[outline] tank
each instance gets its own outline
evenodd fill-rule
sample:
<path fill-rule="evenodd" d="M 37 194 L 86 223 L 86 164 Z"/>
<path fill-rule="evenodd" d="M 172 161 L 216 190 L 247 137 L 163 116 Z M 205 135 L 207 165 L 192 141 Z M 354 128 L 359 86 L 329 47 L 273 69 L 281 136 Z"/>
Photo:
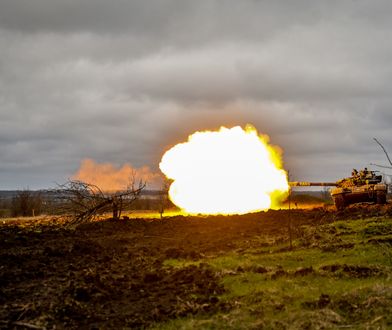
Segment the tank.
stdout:
<path fill-rule="evenodd" d="M 338 210 L 340 210 L 351 204 L 366 202 L 373 202 L 379 204 L 386 204 L 387 199 L 388 187 L 383 181 L 382 175 L 377 175 L 376 172 L 364 170 L 357 174 L 345 179 L 338 181 L 336 186 L 330 190 L 331 195 Z"/>
<path fill-rule="evenodd" d="M 327 186 L 331 187 L 330 192 L 332 198 L 337 209 L 340 210 L 351 204 L 367 202 L 371 202 L 379 204 L 385 204 L 387 201 L 388 186 L 383 181 L 382 175 L 377 175 L 375 171 L 368 171 L 366 168 L 358 173 L 355 169 L 351 177 L 345 178 L 334 183 L 330 182 L 289 182 L 290 187 L 321 186 Z"/>

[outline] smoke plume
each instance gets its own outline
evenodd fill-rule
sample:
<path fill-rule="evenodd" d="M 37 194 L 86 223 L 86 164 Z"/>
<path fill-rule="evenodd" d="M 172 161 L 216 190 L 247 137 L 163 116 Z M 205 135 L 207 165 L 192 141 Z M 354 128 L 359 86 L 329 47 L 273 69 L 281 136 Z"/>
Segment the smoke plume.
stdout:
<path fill-rule="evenodd" d="M 153 189 L 159 189 L 162 184 L 162 178 L 160 174 L 151 171 L 151 169 L 147 166 L 136 168 L 129 164 L 124 164 L 121 168 L 116 168 L 112 163 L 98 163 L 91 159 L 83 159 L 79 169 L 72 177 L 73 180 L 78 180 L 98 186 L 102 191 L 117 191 L 126 189 L 130 184 L 134 183 L 136 188 L 140 182 L 146 182 L 148 188 Z"/>

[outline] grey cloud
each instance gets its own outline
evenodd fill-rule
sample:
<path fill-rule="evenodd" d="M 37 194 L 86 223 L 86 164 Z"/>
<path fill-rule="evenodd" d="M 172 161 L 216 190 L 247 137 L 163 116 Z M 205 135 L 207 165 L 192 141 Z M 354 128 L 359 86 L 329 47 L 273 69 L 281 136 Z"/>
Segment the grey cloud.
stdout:
<path fill-rule="evenodd" d="M 127 1 L 123 0 L 105 1 L 3 0 L 0 5 L 0 188 L 43 187 L 65 180 L 75 172 L 83 158 L 91 158 L 99 162 L 112 162 L 119 166 L 128 162 L 137 167 L 148 165 L 156 170 L 161 156 L 166 148 L 185 139 L 192 131 L 251 123 L 262 133 L 270 134 L 272 142 L 283 147 L 286 165 L 297 179 L 335 179 L 347 174 L 352 167 L 364 166 L 371 162 L 385 163 L 385 156 L 371 138 L 377 137 L 392 150 L 392 138 L 389 133 L 392 122 L 390 89 L 392 77 L 390 31 L 391 1 L 315 1 L 307 0 L 291 2 L 251 1 Z"/>
<path fill-rule="evenodd" d="M 44 31 L 69 32 L 90 31 L 104 33 L 121 33 L 128 32 L 132 33 L 151 34 L 153 38 L 170 35 L 183 36 L 187 34 L 195 39 L 205 40 L 210 35 L 224 35 L 237 36 L 262 34 L 266 30 L 277 29 L 295 21 L 300 22 L 313 21 L 320 13 L 320 6 L 309 0 L 288 4 L 266 1 L 235 1 L 205 0 L 196 2 L 192 1 L 159 0 L 149 1 L 115 0 L 110 2 L 103 0 L 71 0 L 67 1 L 55 0 L 2 0 L 0 19 L 2 26 L 9 29 L 31 32 Z M 243 24 L 247 26 L 245 33 L 237 27 Z"/>
<path fill-rule="evenodd" d="M 152 8 L 147 2 L 119 0 L 108 2 L 103 0 L 87 1 L 72 0 L 68 1 L 54 0 L 36 0 L 30 1 L 26 0 L 16 1 L 6 0 L 2 2 L 2 9 L 0 18 L 3 27 L 11 29 L 30 32 L 49 31 L 71 32 L 74 31 L 89 30 L 101 32 L 109 31 L 121 31 L 126 27 L 133 28 L 148 28 L 146 18 L 154 19 L 155 24 L 159 27 L 161 21 L 166 17 L 165 12 L 169 13 L 173 10 L 171 1 L 154 1 Z M 154 15 L 154 11 L 160 13 L 160 15 Z"/>

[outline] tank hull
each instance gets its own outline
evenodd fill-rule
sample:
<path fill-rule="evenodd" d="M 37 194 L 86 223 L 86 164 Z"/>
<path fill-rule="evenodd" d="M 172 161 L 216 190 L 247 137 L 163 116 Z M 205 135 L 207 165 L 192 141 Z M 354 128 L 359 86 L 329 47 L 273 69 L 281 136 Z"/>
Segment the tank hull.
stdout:
<path fill-rule="evenodd" d="M 338 210 L 345 209 L 346 206 L 357 203 L 371 202 L 379 204 L 386 204 L 387 189 L 387 185 L 380 183 L 378 184 L 368 184 L 360 186 L 346 187 L 344 188 L 338 187 L 331 189 L 331 195 Z"/>

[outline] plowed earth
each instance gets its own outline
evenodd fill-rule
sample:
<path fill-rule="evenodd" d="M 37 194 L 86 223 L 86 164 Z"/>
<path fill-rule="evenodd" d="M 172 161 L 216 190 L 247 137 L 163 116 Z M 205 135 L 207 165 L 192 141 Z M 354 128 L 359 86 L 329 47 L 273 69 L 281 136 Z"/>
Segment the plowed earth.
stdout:
<path fill-rule="evenodd" d="M 216 256 L 231 251 L 251 248 L 259 245 L 261 236 L 273 237 L 273 243 L 288 241 L 287 224 L 290 218 L 293 230 L 300 225 L 326 223 L 338 220 L 392 215 L 392 206 L 353 206 L 344 211 L 338 213 L 333 209 L 291 210 L 271 211 L 240 216 L 175 217 L 158 220 L 133 219 L 116 221 L 110 220 L 82 224 L 72 227 L 59 220 L 3 221 L 0 227 L 0 328 L 8 329 L 75 328 L 144 328 L 155 322 L 159 322 L 186 315 L 201 313 L 213 313 L 230 310 L 231 306 L 218 298 L 224 291 L 219 275 L 207 264 L 193 265 L 179 269 L 164 265 L 165 260 L 175 258 L 194 260 Z"/>

